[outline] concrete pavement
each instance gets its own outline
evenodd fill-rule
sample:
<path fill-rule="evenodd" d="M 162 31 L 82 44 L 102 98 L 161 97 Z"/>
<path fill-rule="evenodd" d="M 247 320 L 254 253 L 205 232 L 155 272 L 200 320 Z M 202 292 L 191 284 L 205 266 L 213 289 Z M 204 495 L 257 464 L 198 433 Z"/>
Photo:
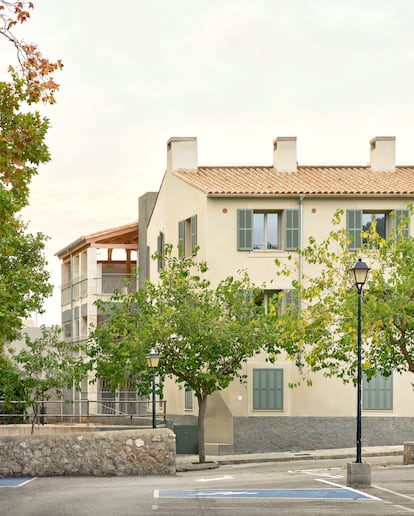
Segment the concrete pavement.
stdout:
<path fill-rule="evenodd" d="M 176 455 L 176 468 L 177 472 L 189 471 L 218 468 L 220 465 L 231 464 L 274 462 L 280 462 L 304 460 L 337 459 L 348 459 L 352 462 L 356 457 L 356 448 L 343 448 L 339 449 L 334 449 L 314 450 L 295 452 L 278 452 L 216 456 L 206 455 L 206 463 L 200 465 L 198 455 Z M 369 457 L 380 457 L 401 456 L 401 462 L 402 464 L 403 445 L 398 445 L 394 446 L 386 446 L 362 447 L 362 458 L 363 462 L 369 462 Z"/>

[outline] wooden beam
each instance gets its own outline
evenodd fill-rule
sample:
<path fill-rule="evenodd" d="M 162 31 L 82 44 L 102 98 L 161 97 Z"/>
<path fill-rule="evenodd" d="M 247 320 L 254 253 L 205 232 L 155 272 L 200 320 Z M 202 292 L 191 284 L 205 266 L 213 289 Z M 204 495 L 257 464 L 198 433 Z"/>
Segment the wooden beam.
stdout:
<path fill-rule="evenodd" d="M 98 243 L 94 243 L 89 246 L 93 248 L 112 249 L 117 249 L 138 250 L 138 244 L 131 244 L 111 243 L 104 243 L 100 244 Z"/>

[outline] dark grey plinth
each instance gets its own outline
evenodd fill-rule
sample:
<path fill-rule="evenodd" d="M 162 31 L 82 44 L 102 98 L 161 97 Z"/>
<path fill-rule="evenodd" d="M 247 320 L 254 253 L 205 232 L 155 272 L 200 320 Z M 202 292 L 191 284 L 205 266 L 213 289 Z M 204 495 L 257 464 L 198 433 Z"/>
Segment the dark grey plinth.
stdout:
<path fill-rule="evenodd" d="M 364 463 L 347 463 L 347 486 L 360 488 L 363 487 L 371 487 L 371 465 Z"/>

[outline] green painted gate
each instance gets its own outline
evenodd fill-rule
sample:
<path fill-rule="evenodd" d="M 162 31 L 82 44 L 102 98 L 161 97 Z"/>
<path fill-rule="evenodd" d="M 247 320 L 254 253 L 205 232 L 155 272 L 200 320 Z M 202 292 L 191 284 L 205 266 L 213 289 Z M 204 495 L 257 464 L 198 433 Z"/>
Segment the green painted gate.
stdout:
<path fill-rule="evenodd" d="M 176 454 L 198 454 L 198 427 L 194 425 L 174 425 L 174 432 L 176 435 Z"/>

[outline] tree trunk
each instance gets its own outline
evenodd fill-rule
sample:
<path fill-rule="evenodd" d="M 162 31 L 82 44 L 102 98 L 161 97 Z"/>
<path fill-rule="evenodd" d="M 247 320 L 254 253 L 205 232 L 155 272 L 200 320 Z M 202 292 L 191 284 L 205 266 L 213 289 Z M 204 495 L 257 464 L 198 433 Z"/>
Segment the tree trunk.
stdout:
<path fill-rule="evenodd" d="M 207 397 L 197 396 L 199 409 L 198 422 L 198 441 L 199 463 L 205 463 L 205 417 L 207 402 Z"/>

